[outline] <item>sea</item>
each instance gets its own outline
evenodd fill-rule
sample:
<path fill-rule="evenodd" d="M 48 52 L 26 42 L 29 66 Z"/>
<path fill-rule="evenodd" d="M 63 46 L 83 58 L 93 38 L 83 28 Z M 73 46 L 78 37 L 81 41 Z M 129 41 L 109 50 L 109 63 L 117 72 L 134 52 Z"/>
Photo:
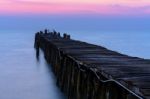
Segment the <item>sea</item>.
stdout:
<path fill-rule="evenodd" d="M 56 83 L 55 75 L 53 73 L 51 69 L 51 65 L 46 62 L 44 58 L 43 52 L 41 50 L 40 53 L 39 60 L 36 59 L 36 52 L 34 48 L 34 39 L 35 33 L 46 28 L 50 29 L 50 32 L 54 28 L 58 31 L 62 33 L 60 34 L 66 33 L 70 34 L 72 39 L 85 41 L 89 43 L 100 45 L 112 50 L 131 56 L 144 58 L 146 59 L 150 59 L 150 28 L 146 30 L 145 29 L 141 30 L 135 28 L 131 30 L 126 29 L 124 30 L 122 29 L 117 31 L 112 29 L 108 29 L 102 30 L 98 28 L 94 28 L 90 30 L 90 25 L 78 28 L 66 28 L 64 24 L 64 29 L 56 26 L 56 28 L 52 26 L 52 23 L 46 27 L 48 23 L 48 21 L 46 25 L 35 25 L 37 27 L 32 29 L 32 27 L 34 27 L 33 23 L 29 24 L 30 28 L 28 29 L 26 28 L 24 23 L 25 21 L 19 23 L 18 28 L 14 29 L 12 28 L 14 28 L 12 24 L 13 22 L 15 24 L 15 20 L 17 21 L 19 19 L 15 19 L 8 25 L 4 24 L 4 28 L 1 27 L 3 26 L 1 23 L 0 34 L 0 99 L 67 99 L 57 86 Z M 44 24 L 44 22 L 42 22 L 39 24 Z M 20 25 L 22 25 L 22 29 Z"/>

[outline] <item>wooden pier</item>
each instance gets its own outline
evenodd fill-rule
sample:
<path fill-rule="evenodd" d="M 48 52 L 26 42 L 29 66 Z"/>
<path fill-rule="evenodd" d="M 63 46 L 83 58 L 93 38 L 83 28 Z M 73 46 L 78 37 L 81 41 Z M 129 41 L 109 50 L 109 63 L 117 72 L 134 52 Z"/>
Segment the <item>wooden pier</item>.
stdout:
<path fill-rule="evenodd" d="M 104 47 L 95 45 L 80 41 L 74 40 L 70 38 L 70 35 L 64 34 L 62 37 L 59 32 L 54 31 L 49 33 L 46 29 L 44 32 L 41 31 L 35 34 L 35 47 L 37 50 L 37 56 L 40 47 L 43 51 L 45 56 L 45 58 L 49 64 L 50 63 L 55 74 L 57 78 L 57 84 L 66 95 L 68 99 L 150 99 L 150 60 L 148 60 L 136 57 L 132 57 L 127 55 L 124 55 L 114 51 L 112 51 Z"/>

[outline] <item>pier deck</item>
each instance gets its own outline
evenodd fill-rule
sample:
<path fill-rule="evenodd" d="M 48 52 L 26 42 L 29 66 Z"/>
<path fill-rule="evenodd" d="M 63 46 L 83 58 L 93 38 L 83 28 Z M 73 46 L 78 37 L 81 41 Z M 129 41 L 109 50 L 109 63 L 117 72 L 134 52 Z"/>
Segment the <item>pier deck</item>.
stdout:
<path fill-rule="evenodd" d="M 37 49 L 42 48 L 45 54 L 45 57 L 47 61 L 47 62 L 51 63 L 57 78 L 57 82 L 60 88 L 67 94 L 68 98 L 69 99 L 150 99 L 150 60 L 136 57 L 132 57 L 127 55 L 124 55 L 119 53 L 97 45 L 91 44 L 84 42 L 70 39 L 70 37 L 66 33 L 63 38 L 62 36 L 61 38 L 60 34 L 54 31 L 55 32 L 47 33 L 37 33 L 35 37 L 35 46 Z"/>

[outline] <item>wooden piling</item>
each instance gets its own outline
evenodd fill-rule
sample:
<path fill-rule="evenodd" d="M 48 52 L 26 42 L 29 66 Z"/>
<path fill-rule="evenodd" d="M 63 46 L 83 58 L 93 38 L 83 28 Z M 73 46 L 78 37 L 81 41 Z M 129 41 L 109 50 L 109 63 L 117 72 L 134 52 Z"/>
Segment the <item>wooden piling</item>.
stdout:
<path fill-rule="evenodd" d="M 55 31 L 49 33 L 47 29 L 43 32 L 41 31 L 35 34 L 35 42 L 34 46 L 37 50 L 37 56 L 39 52 L 39 47 L 43 50 L 45 58 L 49 64 L 51 64 L 53 70 L 56 76 L 57 80 L 57 84 L 60 88 L 66 95 L 68 99 L 150 99 L 150 60 L 148 60 L 136 57 L 133 57 L 126 55 L 121 54 L 103 47 L 76 40 L 72 40 L 68 34 L 64 33 L 63 37 L 61 37 L 60 33 Z"/>

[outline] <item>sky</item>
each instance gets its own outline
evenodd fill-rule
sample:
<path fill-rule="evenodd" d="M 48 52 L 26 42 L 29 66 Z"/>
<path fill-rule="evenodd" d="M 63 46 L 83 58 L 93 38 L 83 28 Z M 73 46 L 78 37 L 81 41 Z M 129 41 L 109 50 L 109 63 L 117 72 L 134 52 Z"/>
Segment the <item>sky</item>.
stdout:
<path fill-rule="evenodd" d="M 44 27 L 59 29 L 65 29 L 66 31 L 73 30 L 77 30 L 79 31 L 88 29 L 94 31 L 92 30 L 117 31 L 127 31 L 131 30 L 138 31 L 145 31 L 149 30 L 150 26 L 150 0 L 0 0 L 0 30 L 15 30 L 19 29 L 26 30 L 33 29 L 33 28 L 37 30 L 41 28 L 46 28 Z"/>
<path fill-rule="evenodd" d="M 134 35 L 132 36 L 132 40 L 136 40 L 137 38 L 133 36 L 136 35 L 145 36 L 139 40 L 141 42 L 136 42 L 137 46 L 141 46 L 137 53 L 139 53 L 142 48 L 149 50 L 149 47 L 145 48 L 150 45 L 146 43 L 148 39 L 144 39 L 149 37 L 150 29 L 150 0 L 0 0 L 0 34 L 11 33 L 15 32 L 20 33 L 29 33 L 33 34 L 37 31 L 47 28 L 51 30 L 54 29 L 61 32 L 61 33 L 66 32 L 72 35 L 77 36 L 77 38 L 87 37 L 92 40 L 97 41 L 102 40 L 106 41 L 104 36 L 102 38 L 98 35 L 102 35 L 106 33 L 106 39 L 108 36 L 108 42 L 111 38 L 116 37 L 113 41 L 113 39 L 109 43 L 111 46 L 111 42 L 116 42 L 115 45 L 121 45 L 130 43 L 130 35 Z M 116 39 L 122 41 L 123 39 L 119 37 L 124 37 L 125 35 L 128 43 L 124 42 L 118 43 Z M 128 49 L 125 45 L 121 50 Z M 149 51 L 143 51 L 145 56 Z M 146 47 L 143 47 L 139 44 L 143 43 Z M 115 48 L 120 48 L 119 46 Z M 132 51 L 135 52 L 135 50 Z"/>
<path fill-rule="evenodd" d="M 145 16 L 150 15 L 150 0 L 0 0 L 0 15 L 9 15 L 34 14 L 63 14 L 61 15 L 70 14 L 91 14 L 109 16 Z"/>

